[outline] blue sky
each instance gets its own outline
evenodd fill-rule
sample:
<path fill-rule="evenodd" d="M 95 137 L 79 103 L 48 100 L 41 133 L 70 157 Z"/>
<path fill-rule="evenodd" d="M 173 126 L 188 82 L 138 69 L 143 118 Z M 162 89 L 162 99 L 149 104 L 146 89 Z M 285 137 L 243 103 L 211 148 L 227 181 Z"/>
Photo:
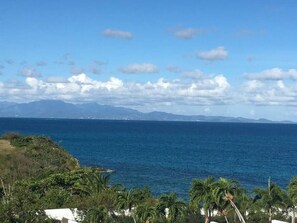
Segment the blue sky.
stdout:
<path fill-rule="evenodd" d="M 227 0 L 194 1 L 190 0 L 178 1 L 167 0 L 157 1 L 124 0 L 110 1 L 61 1 L 16 0 L 0 2 L 0 101 L 25 102 L 44 99 L 57 99 L 75 103 L 92 102 L 133 108 L 146 112 L 156 110 L 181 114 L 192 114 L 238 116 L 253 118 L 267 118 L 275 120 L 297 120 L 297 41 L 297 2 L 292 0 L 235 1 Z"/>

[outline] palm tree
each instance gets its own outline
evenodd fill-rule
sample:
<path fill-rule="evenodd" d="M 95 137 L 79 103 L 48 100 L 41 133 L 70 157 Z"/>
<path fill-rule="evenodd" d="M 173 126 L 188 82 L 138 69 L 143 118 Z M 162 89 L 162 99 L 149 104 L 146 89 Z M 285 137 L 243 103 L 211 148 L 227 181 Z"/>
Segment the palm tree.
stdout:
<path fill-rule="evenodd" d="M 172 223 L 176 222 L 179 218 L 183 217 L 186 209 L 186 205 L 185 202 L 179 199 L 177 199 L 177 197 L 176 193 L 171 193 L 169 194 L 164 194 L 160 196 L 159 203 L 157 207 L 157 212 L 165 217 L 168 221 Z"/>
<path fill-rule="evenodd" d="M 272 222 L 273 208 L 276 213 L 278 207 L 284 207 L 284 191 L 275 184 L 271 184 L 270 181 L 270 177 L 268 181 L 268 185 L 267 189 L 263 189 L 259 188 L 254 189 L 254 191 L 256 194 L 255 198 L 254 199 L 255 202 L 260 202 L 260 205 L 265 208 L 268 212 L 269 221 L 270 223 Z"/>
<path fill-rule="evenodd" d="M 90 223 L 97 223 L 106 222 L 108 217 L 108 214 L 106 208 L 102 206 L 101 206 L 97 208 L 93 208 L 88 210 L 86 215 L 86 219 L 85 220 Z"/>
<path fill-rule="evenodd" d="M 236 194 L 236 199 L 235 201 L 236 205 L 240 211 L 247 220 L 248 216 L 247 214 L 250 209 L 251 205 L 252 205 L 252 201 L 251 197 L 247 194 L 246 190 L 242 188 L 239 188 Z M 234 219 L 236 219 L 238 217 L 235 211 Z M 236 223 L 236 221 L 233 222 Z"/>
<path fill-rule="evenodd" d="M 139 202 L 139 200 L 137 194 L 134 190 L 131 190 L 127 191 L 123 191 L 119 192 L 116 201 L 116 205 L 118 209 L 123 210 L 123 211 L 128 210 L 132 217 L 135 223 L 136 223 L 136 220 L 134 214 L 133 207 L 134 209 Z"/>
<path fill-rule="evenodd" d="M 76 188 L 77 189 L 81 192 L 87 195 L 96 195 L 100 194 L 103 190 L 105 190 L 109 188 L 109 183 L 110 175 L 105 173 L 94 173 L 90 174 L 81 180 L 77 183 Z"/>
<path fill-rule="evenodd" d="M 156 211 L 154 207 L 146 204 L 142 205 L 139 205 L 136 209 L 136 213 L 135 211 L 136 218 L 140 220 L 142 222 L 147 223 L 151 223 L 156 217 Z"/>
<path fill-rule="evenodd" d="M 194 179 L 191 186 L 190 193 L 190 200 L 192 204 L 194 204 L 199 211 L 202 206 L 203 212 L 204 210 L 205 223 L 209 223 L 210 222 L 211 212 L 214 208 L 216 204 L 215 205 L 214 190 L 215 184 L 214 177 L 209 177 L 205 179 Z"/>
<path fill-rule="evenodd" d="M 292 223 L 295 223 L 295 207 L 297 204 L 297 176 L 295 176 L 290 182 L 288 188 L 288 193 L 289 197 L 292 202 L 292 212 L 293 214 L 292 219 Z"/>
<path fill-rule="evenodd" d="M 235 210 L 235 214 L 234 221 L 235 223 L 237 217 L 239 218 L 240 222 L 245 223 L 245 221 L 239 210 L 234 202 L 235 198 L 240 193 L 240 189 L 237 181 L 233 180 L 229 180 L 225 178 L 220 178 L 216 183 L 213 190 L 215 199 L 216 201 L 216 205 L 224 215 L 227 223 L 229 221 L 228 220 L 226 216 L 226 212 L 225 208 L 229 205 Z"/>

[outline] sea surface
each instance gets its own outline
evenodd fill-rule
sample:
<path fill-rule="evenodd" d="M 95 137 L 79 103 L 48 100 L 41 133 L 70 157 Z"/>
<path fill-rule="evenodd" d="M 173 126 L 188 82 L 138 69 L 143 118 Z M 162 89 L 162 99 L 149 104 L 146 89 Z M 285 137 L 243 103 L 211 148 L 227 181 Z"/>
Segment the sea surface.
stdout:
<path fill-rule="evenodd" d="M 133 121 L 83 120 L 45 119 L 0 118 L 0 134 L 11 131 L 20 133 L 49 136 L 56 141 L 80 161 L 81 165 L 103 167 L 115 170 L 112 176 L 112 183 L 121 183 L 129 188 L 149 186 L 154 194 L 158 194 L 176 191 L 180 197 L 187 199 L 192 179 L 197 178 L 204 178 L 208 176 L 224 177 L 238 180 L 241 185 L 249 190 L 255 187 L 266 187 L 268 178 L 271 177 L 271 181 L 284 188 L 288 185 L 290 179 L 297 174 L 297 124 L 259 124 L 225 123 L 175 122 Z"/>

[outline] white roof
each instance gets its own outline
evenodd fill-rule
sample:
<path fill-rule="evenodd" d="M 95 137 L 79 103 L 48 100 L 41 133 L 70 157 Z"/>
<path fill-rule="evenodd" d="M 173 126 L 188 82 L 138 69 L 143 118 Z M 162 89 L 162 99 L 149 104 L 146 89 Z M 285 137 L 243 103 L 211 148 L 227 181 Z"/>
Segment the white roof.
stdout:
<path fill-rule="evenodd" d="M 67 219 L 69 223 L 79 223 L 76 220 L 76 218 L 80 218 L 79 217 L 76 209 L 70 210 L 72 209 L 67 208 L 63 208 L 61 209 L 48 209 L 44 210 L 47 216 L 52 219 L 58 220 Z"/>
<path fill-rule="evenodd" d="M 288 222 L 277 220 L 272 220 L 272 223 L 288 223 Z"/>

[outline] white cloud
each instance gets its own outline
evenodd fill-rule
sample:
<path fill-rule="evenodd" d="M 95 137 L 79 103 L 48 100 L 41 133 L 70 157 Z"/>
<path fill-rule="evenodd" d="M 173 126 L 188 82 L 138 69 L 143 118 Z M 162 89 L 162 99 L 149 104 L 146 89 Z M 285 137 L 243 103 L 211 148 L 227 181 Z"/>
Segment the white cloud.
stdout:
<path fill-rule="evenodd" d="M 141 63 L 139 64 L 130 64 L 124 67 L 119 68 L 119 71 L 123 72 L 121 73 L 131 74 L 135 74 L 152 73 L 157 73 L 158 71 L 158 67 L 156 65 L 149 63 Z"/>
<path fill-rule="evenodd" d="M 206 33 L 206 30 L 202 29 L 192 28 L 180 28 L 173 30 L 173 34 L 178 38 L 185 39 L 192 39 L 194 36 L 204 34 Z"/>
<path fill-rule="evenodd" d="M 196 56 L 200 59 L 202 60 L 213 61 L 217 60 L 221 60 L 225 59 L 228 55 L 228 51 L 223 47 L 222 46 L 208 51 L 202 51 L 198 52 Z"/>
<path fill-rule="evenodd" d="M 13 98 L 17 98 L 22 101 L 31 100 L 36 100 L 49 98 L 54 99 L 58 99 L 70 101 L 98 101 L 99 103 L 110 104 L 121 106 L 128 106 L 136 107 L 140 109 L 148 110 L 153 108 L 157 109 L 165 106 L 177 106 L 181 105 L 186 106 L 219 104 L 228 103 L 229 97 L 229 91 L 230 85 L 227 80 L 223 75 L 219 75 L 211 77 L 206 76 L 201 79 L 196 79 L 192 81 L 182 79 L 168 80 L 161 78 L 154 82 L 135 82 L 129 81 L 125 82 L 115 77 L 111 77 L 109 80 L 103 81 L 94 80 L 85 74 L 73 75 L 66 79 L 50 78 L 44 80 L 34 77 L 26 77 L 26 88 L 12 87 L 8 89 L 5 84 L 0 94 L 0 97 Z"/>
<path fill-rule="evenodd" d="M 245 84 L 245 90 L 249 92 L 254 91 L 263 87 L 263 83 L 261 81 L 255 80 L 250 80 L 252 81 L 247 81 Z"/>
<path fill-rule="evenodd" d="M 131 32 L 118 30 L 108 29 L 105 30 L 101 33 L 106 37 L 118 38 L 125 39 L 129 40 L 133 38 L 133 34 Z"/>
<path fill-rule="evenodd" d="M 260 105 L 272 105 L 293 106 L 297 106 L 297 87 L 295 83 L 290 82 L 286 83 L 281 80 L 275 80 L 264 83 L 258 80 L 252 80 L 246 82 L 244 86 L 243 90 L 240 94 L 243 101 L 253 104 Z"/>
<path fill-rule="evenodd" d="M 280 81 L 277 81 L 277 86 L 281 89 L 285 89 L 286 87 L 283 81 L 282 80 L 278 80 Z"/>
<path fill-rule="evenodd" d="M 193 82 L 188 88 L 184 89 L 182 89 L 180 93 L 183 95 L 188 96 L 200 96 L 205 97 L 222 96 L 222 95 L 230 86 L 230 85 L 227 80 L 223 75 L 218 75 L 213 78 L 209 79 L 204 79 L 197 82 Z"/>
<path fill-rule="evenodd" d="M 246 79 L 261 80 L 275 80 L 292 79 L 297 79 L 297 70 L 295 69 L 290 69 L 287 71 L 285 71 L 279 68 L 274 68 L 266 70 L 256 73 L 248 73 L 243 75 Z"/>

